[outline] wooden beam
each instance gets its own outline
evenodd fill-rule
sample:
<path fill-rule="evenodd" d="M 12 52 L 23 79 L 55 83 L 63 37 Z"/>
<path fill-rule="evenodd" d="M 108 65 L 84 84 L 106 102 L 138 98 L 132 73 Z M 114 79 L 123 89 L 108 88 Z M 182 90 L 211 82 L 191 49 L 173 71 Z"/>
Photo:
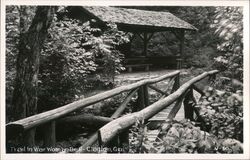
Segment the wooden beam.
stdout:
<path fill-rule="evenodd" d="M 180 58 L 184 59 L 183 58 L 184 52 L 184 46 L 185 34 L 185 30 L 181 30 L 180 33 Z"/>
<path fill-rule="evenodd" d="M 148 85 L 148 87 L 156 91 L 157 92 L 158 92 L 166 96 L 170 95 L 161 90 L 151 85 Z"/>
<path fill-rule="evenodd" d="M 147 47 L 148 43 L 147 38 L 147 33 L 143 33 L 143 40 L 144 48 L 143 53 L 146 57 L 147 55 Z"/>
<path fill-rule="evenodd" d="M 201 96 L 204 96 L 205 94 L 203 91 L 194 84 L 192 87 L 193 89 L 197 91 L 197 92 L 201 94 Z"/>
<path fill-rule="evenodd" d="M 141 34 L 137 33 L 136 33 L 143 42 L 144 40 L 144 38 Z"/>
<path fill-rule="evenodd" d="M 38 114 L 22 119 L 17 121 L 11 122 L 6 125 L 6 128 L 7 132 L 16 132 L 14 133 L 22 132 L 29 129 L 40 125 L 51 121 L 57 119 L 74 111 L 80 108 L 83 108 L 96 103 L 114 96 L 131 90 L 137 88 L 146 84 L 151 84 L 156 83 L 165 79 L 170 78 L 180 73 L 180 71 L 176 71 L 160 77 L 155 78 L 143 80 L 135 83 L 123 86 L 104 92 L 98 94 L 87 98 L 81 99 L 72 103 L 66 105 L 55 109 Z"/>
<path fill-rule="evenodd" d="M 78 124 L 90 126 L 94 127 L 95 125 L 95 127 L 99 126 L 99 127 L 104 125 L 109 122 L 113 120 L 114 119 L 106 117 L 100 116 L 96 116 L 89 114 L 80 114 L 82 115 L 77 115 L 65 117 L 60 119 L 57 121 L 57 125 L 63 125 L 67 124 L 78 125 Z"/>
<path fill-rule="evenodd" d="M 117 118 L 122 114 L 125 109 L 127 105 L 130 101 L 131 99 L 135 94 L 138 90 L 140 88 L 135 88 L 137 89 L 132 90 L 127 96 L 123 102 L 118 108 L 115 112 L 111 117 L 113 119 Z"/>
<path fill-rule="evenodd" d="M 176 102 L 174 106 L 168 115 L 167 119 L 173 119 L 176 115 L 181 107 L 182 103 L 184 99 L 184 97 L 187 92 L 186 92 L 182 94 Z"/>
<path fill-rule="evenodd" d="M 143 53 L 146 57 L 147 55 L 147 47 L 149 40 L 153 37 L 154 33 L 155 32 L 150 33 L 152 34 L 148 36 L 148 33 L 146 32 L 144 32 L 143 35 L 137 33 L 137 34 L 143 42 L 143 47 L 144 45 L 143 51 Z"/>
<path fill-rule="evenodd" d="M 139 111 L 143 109 L 144 107 L 145 109 L 145 103 L 144 90 L 143 86 L 141 86 L 138 91 L 137 94 L 138 92 L 137 106 L 135 109 L 137 109 L 134 111 Z"/>
<path fill-rule="evenodd" d="M 192 122 L 194 119 L 194 112 L 193 107 L 195 106 L 193 106 L 195 102 L 192 100 L 194 99 L 193 96 L 193 92 L 192 87 L 187 93 L 185 97 L 184 104 L 184 111 L 185 117 L 186 119 L 190 119 Z"/>
<path fill-rule="evenodd" d="M 164 33 L 166 32 L 161 33 L 161 34 L 164 38 L 167 43 L 168 38 Z"/>
<path fill-rule="evenodd" d="M 171 30 L 171 31 L 180 42 L 182 36 L 181 35 L 181 31 L 179 30 Z"/>
<path fill-rule="evenodd" d="M 133 33 L 133 34 L 130 40 L 130 43 L 132 43 L 132 42 L 135 38 L 136 37 L 136 33 Z"/>
<path fill-rule="evenodd" d="M 142 86 L 143 87 L 144 95 L 144 102 L 146 108 L 149 104 L 149 98 L 148 85 L 147 84 Z"/>
<path fill-rule="evenodd" d="M 55 130 L 56 125 L 55 121 L 52 121 L 47 124 L 46 125 L 44 129 L 44 146 L 45 148 L 50 147 L 55 147 L 56 141 L 56 128 Z M 47 151 L 49 152 L 48 149 Z"/>
<path fill-rule="evenodd" d="M 184 48 L 185 34 L 185 30 L 183 29 L 178 29 L 180 30 L 175 30 L 171 31 L 177 38 L 180 42 L 179 47 L 180 45 L 179 54 L 179 58 L 177 60 L 177 69 L 181 69 L 182 68 L 182 64 L 184 52 Z"/>
<path fill-rule="evenodd" d="M 125 108 L 130 101 L 131 99 L 135 94 L 138 90 L 140 88 L 137 88 L 131 91 L 130 92 L 127 96 L 123 102 L 113 114 L 111 117 L 111 119 L 114 119 L 119 117 L 123 112 Z M 83 145 L 77 152 L 81 153 L 86 151 L 86 149 L 87 147 L 92 145 L 98 140 L 100 146 L 102 143 L 100 139 L 97 139 L 101 137 L 101 136 L 99 132 L 99 129 L 97 133 L 96 131 Z"/>
<path fill-rule="evenodd" d="M 172 77 L 169 82 L 164 92 L 165 93 L 168 95 L 164 95 L 159 98 L 162 99 L 166 97 L 167 96 L 172 93 L 172 89 L 169 93 L 168 91 L 170 90 L 170 87 L 174 88 L 170 85 L 175 81 L 176 76 L 174 77 Z"/>
<path fill-rule="evenodd" d="M 189 89 L 190 86 L 195 83 L 203 79 L 209 75 L 218 73 L 217 69 L 212 71 L 208 72 L 204 72 L 204 73 L 190 80 L 184 84 L 177 90 L 176 91 L 165 98 L 156 102 L 142 110 L 141 111 L 126 115 L 115 120 L 107 124 L 100 129 L 100 132 L 102 136 L 102 140 L 103 144 L 105 144 L 113 138 L 117 134 L 122 132 L 122 130 L 126 129 L 135 123 L 137 119 L 144 119 L 146 120 L 150 118 L 162 110 L 166 107 L 170 105 L 174 102 Z"/>
<path fill-rule="evenodd" d="M 149 34 L 149 38 L 148 36 L 147 41 L 148 43 L 152 37 L 153 37 L 154 33 L 153 31 L 150 36 Z"/>
<path fill-rule="evenodd" d="M 180 86 L 180 78 L 179 73 L 175 78 L 175 79 L 172 90 L 171 89 L 171 93 L 172 93 L 177 90 Z"/>

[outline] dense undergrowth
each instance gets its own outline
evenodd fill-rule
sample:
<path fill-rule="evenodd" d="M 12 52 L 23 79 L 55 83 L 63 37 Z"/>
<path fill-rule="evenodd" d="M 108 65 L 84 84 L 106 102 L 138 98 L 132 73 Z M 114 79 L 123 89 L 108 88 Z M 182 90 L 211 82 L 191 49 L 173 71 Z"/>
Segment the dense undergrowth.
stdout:
<path fill-rule="evenodd" d="M 242 95 L 240 89 L 237 93 L 217 91 L 210 87 L 205 91 L 206 95 L 202 97 L 195 107 L 202 118 L 195 122 L 191 122 L 190 120 L 184 119 L 180 121 L 174 120 L 168 120 L 161 125 L 157 130 L 161 130 L 158 137 L 153 140 L 147 139 L 150 132 L 150 128 L 139 120 L 133 127 L 131 130 L 130 139 L 130 152 L 133 153 L 243 153 L 243 116 Z"/>

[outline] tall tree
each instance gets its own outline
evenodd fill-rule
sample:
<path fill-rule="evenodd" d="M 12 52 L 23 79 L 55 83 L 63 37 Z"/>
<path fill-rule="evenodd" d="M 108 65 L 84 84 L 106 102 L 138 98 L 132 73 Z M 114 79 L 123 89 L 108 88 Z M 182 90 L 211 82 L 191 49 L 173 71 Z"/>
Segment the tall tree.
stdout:
<path fill-rule="evenodd" d="M 31 25 L 28 30 L 20 33 L 20 39 L 18 48 L 19 52 L 17 57 L 16 68 L 16 76 L 13 94 L 12 100 L 12 104 L 14 109 L 14 120 L 16 120 L 36 114 L 37 110 L 37 89 L 38 83 L 39 59 L 40 53 L 45 39 L 47 36 L 47 31 L 49 27 L 52 22 L 54 13 L 55 13 L 56 7 L 48 6 L 38 6 L 34 17 L 32 21 Z M 34 145 L 34 136 L 35 131 L 33 130 L 28 132 L 27 136 L 29 140 L 25 142 L 30 145 Z"/>

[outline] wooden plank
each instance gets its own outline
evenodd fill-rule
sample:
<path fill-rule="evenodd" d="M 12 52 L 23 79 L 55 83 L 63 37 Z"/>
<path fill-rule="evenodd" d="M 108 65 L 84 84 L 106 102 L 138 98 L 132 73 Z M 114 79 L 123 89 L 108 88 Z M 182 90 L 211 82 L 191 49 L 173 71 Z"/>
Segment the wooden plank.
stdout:
<path fill-rule="evenodd" d="M 149 130 L 146 134 L 147 137 L 149 141 L 155 141 L 155 140 L 158 136 L 160 132 L 160 130 Z"/>
<path fill-rule="evenodd" d="M 14 131 L 15 133 L 22 132 L 25 130 L 35 127 L 48 122 L 54 120 L 70 113 L 80 108 L 83 108 L 101 101 L 114 96 L 131 90 L 139 87 L 143 85 L 148 84 L 156 83 L 163 80 L 174 76 L 180 72 L 181 71 L 177 71 L 170 73 L 163 76 L 152 79 L 143 80 L 135 83 L 119 87 L 99 94 L 86 98 L 79 100 L 61 107 L 48 111 L 28 117 L 17 121 L 8 123 L 6 126 L 6 130 Z"/>
<path fill-rule="evenodd" d="M 100 130 L 102 137 L 102 142 L 105 144 L 124 129 L 128 128 L 129 127 L 135 123 L 137 119 L 144 119 L 146 120 L 150 118 L 174 102 L 179 99 L 179 97 L 185 93 L 189 88 L 191 85 L 203 79 L 209 75 L 218 73 L 217 69 L 209 72 L 204 72 L 204 73 L 190 80 L 184 84 L 177 90 L 173 93 L 171 94 L 167 97 L 163 99 L 158 101 L 153 104 L 142 110 L 141 111 L 126 115 L 117 119 L 112 121 L 101 128 Z"/>

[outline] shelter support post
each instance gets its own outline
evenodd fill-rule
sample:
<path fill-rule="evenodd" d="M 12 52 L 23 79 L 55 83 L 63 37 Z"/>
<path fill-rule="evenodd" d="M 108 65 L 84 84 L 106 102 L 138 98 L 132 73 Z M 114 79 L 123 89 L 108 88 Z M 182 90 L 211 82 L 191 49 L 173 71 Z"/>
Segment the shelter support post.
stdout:
<path fill-rule="evenodd" d="M 183 60 L 184 50 L 184 46 L 185 34 L 185 30 L 181 30 L 180 33 L 180 57 L 177 61 L 177 69 L 181 69 L 182 67 Z"/>
<path fill-rule="evenodd" d="M 147 56 L 147 47 L 148 43 L 147 38 L 147 33 L 143 33 L 143 37 L 144 51 L 143 49 L 144 56 Z"/>
<path fill-rule="evenodd" d="M 153 32 L 150 34 L 146 32 L 142 33 L 144 34 L 138 34 L 138 35 L 141 39 L 143 42 L 143 55 L 146 56 L 148 55 L 147 51 L 148 47 L 147 49 L 148 46 L 148 43 L 153 36 L 154 34 L 154 32 Z"/>
<path fill-rule="evenodd" d="M 172 32 L 180 42 L 179 49 L 180 47 L 179 52 L 179 53 L 176 60 L 177 65 L 177 69 L 181 69 L 183 64 L 184 47 L 185 35 L 185 30 L 183 29 L 179 29 L 181 30 L 172 30 Z"/>

